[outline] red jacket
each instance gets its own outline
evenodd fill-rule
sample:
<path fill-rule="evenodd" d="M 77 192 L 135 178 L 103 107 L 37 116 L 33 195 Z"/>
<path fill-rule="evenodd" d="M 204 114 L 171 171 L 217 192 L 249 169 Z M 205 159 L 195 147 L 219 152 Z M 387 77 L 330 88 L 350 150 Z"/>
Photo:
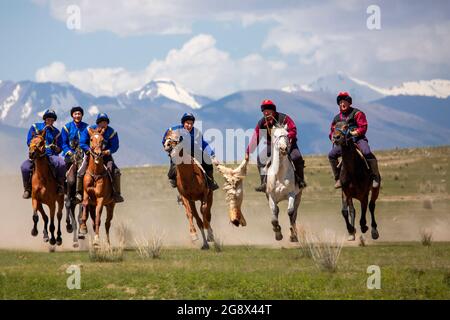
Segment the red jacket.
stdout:
<path fill-rule="evenodd" d="M 271 129 L 275 121 L 271 121 L 267 122 L 264 116 L 257 124 L 254 130 L 254 132 L 250 142 L 246 150 L 247 155 L 248 154 L 252 153 L 260 142 L 261 134 L 261 129 L 266 129 L 268 132 L 267 128 Z M 296 126 L 294 122 L 288 115 L 281 113 L 276 113 L 275 117 L 277 121 L 278 121 L 283 125 L 287 125 L 288 137 L 291 144 L 295 143 L 297 140 L 297 130 Z M 267 131 L 267 141 L 270 146 L 271 138 Z"/>
<path fill-rule="evenodd" d="M 347 113 L 343 114 L 342 112 L 335 116 L 331 124 L 329 139 L 331 140 L 335 127 L 335 124 L 340 121 L 348 121 L 351 127 L 355 126 L 358 133 L 358 137 L 364 137 L 367 131 L 368 126 L 368 122 L 364 113 L 358 109 L 354 108 L 350 108 Z"/>

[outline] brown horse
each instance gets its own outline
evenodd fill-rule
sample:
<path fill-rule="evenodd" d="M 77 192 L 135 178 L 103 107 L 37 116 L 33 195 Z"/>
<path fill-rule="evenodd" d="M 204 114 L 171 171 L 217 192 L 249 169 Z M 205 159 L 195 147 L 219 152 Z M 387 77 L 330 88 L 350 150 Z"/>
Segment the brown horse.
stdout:
<path fill-rule="evenodd" d="M 64 195 L 57 195 L 57 181 L 51 172 L 49 160 L 46 156 L 46 144 L 45 140 L 46 128 L 34 135 L 29 146 L 29 157 L 34 163 L 34 167 L 32 177 L 32 196 L 33 218 L 34 225 L 31 232 L 32 236 L 38 236 L 37 224 L 39 219 L 37 211 L 39 211 L 44 221 L 44 225 L 43 236 L 44 242 L 49 242 L 52 246 L 56 244 L 59 246 L 62 244 L 61 231 L 62 210 L 64 203 Z M 43 204 L 47 205 L 50 211 L 50 229 L 51 237 L 49 241 L 47 228 L 48 226 L 48 217 L 43 208 Z M 56 202 L 58 205 L 57 215 L 58 223 L 57 237 L 56 240 L 54 234 L 55 228 L 54 221 Z"/>
<path fill-rule="evenodd" d="M 177 184 L 177 188 L 179 193 L 189 221 L 191 238 L 193 242 L 199 239 L 193 221 L 194 217 L 201 233 L 203 241 L 201 249 L 205 250 L 209 248 L 208 242 L 213 242 L 214 238 L 213 231 L 210 224 L 211 220 L 211 209 L 213 201 L 213 191 L 208 188 L 205 173 L 199 162 L 193 157 L 187 154 L 183 155 L 183 144 L 177 131 L 169 130 L 166 136 L 166 141 L 169 146 L 166 150 L 170 152 L 171 159 L 176 164 Z M 200 209 L 203 219 L 199 215 L 195 204 L 196 200 L 201 202 Z M 205 235 L 205 228 L 207 231 L 207 238 Z"/>
<path fill-rule="evenodd" d="M 352 241 L 355 240 L 355 209 L 353 205 L 353 199 L 359 200 L 361 204 L 361 213 L 360 224 L 361 230 L 364 234 L 368 230 L 366 218 L 367 206 L 371 214 L 371 235 L 374 240 L 379 238 L 379 234 L 377 230 L 377 224 L 375 220 L 375 203 L 379 194 L 380 188 L 372 188 L 372 181 L 373 179 L 365 161 L 358 151 L 350 133 L 349 126 L 345 121 L 336 124 L 332 139 L 335 144 L 341 146 L 342 154 L 342 167 L 340 173 L 340 179 L 342 186 L 342 213 L 344 217 L 349 235 L 348 240 Z M 369 194 L 371 191 L 371 197 L 369 202 Z"/>
<path fill-rule="evenodd" d="M 86 225 L 88 210 L 94 222 L 94 228 L 95 234 L 93 243 L 95 246 L 99 245 L 99 232 L 101 221 L 101 214 L 105 205 L 107 212 L 107 216 L 105 226 L 108 244 L 110 241 L 109 233 L 115 205 L 113 197 L 113 190 L 111 180 L 108 174 L 107 168 L 104 164 L 103 157 L 104 140 L 103 136 L 105 128 L 97 128 L 96 130 L 89 128 L 88 131 L 90 138 L 89 164 L 83 182 L 83 186 L 84 192 L 82 205 L 83 211 L 79 233 L 83 235 L 87 234 L 87 227 Z"/>

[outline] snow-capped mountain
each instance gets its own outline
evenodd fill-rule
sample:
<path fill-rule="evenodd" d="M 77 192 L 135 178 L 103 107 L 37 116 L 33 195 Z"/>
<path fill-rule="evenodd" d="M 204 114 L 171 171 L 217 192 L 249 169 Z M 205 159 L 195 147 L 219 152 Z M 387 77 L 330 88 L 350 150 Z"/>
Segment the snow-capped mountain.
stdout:
<path fill-rule="evenodd" d="M 210 99 L 195 94 L 184 88 L 170 79 L 156 79 L 137 89 L 128 91 L 121 95 L 121 100 L 132 104 L 135 101 L 144 101 L 150 104 L 159 100 L 167 99 L 174 102 L 188 106 L 193 109 L 199 109 L 206 103 L 210 102 Z"/>
<path fill-rule="evenodd" d="M 341 91 L 346 91 L 350 93 L 354 99 L 354 101 L 367 102 L 383 98 L 383 97 L 404 95 L 409 96 L 426 96 L 440 98 L 446 98 L 450 96 L 450 80 L 437 79 L 424 81 L 408 82 L 388 88 L 379 87 L 341 72 L 318 78 L 317 80 L 307 85 L 292 85 L 282 88 L 282 91 L 293 93 L 301 91 L 308 92 L 319 92 L 328 93 L 334 95 Z"/>

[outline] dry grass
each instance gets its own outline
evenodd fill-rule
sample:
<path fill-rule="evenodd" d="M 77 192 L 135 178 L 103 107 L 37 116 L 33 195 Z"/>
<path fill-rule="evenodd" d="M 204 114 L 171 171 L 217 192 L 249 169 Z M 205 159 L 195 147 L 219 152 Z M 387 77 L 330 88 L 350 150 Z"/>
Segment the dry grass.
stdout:
<path fill-rule="evenodd" d="M 420 235 L 421 233 L 421 242 L 423 246 L 427 246 L 427 247 L 431 246 L 432 242 L 433 234 L 432 230 L 428 229 L 422 229 Z"/>
<path fill-rule="evenodd" d="M 102 239 L 98 245 L 94 245 L 92 239 L 90 239 L 89 244 L 89 257 L 90 261 L 95 262 L 119 262 L 123 261 L 124 243 L 122 238 L 118 247 L 112 247 L 107 241 Z"/>
<path fill-rule="evenodd" d="M 131 229 L 128 220 L 119 220 L 115 225 L 115 230 L 116 228 L 117 235 L 121 242 L 123 242 L 123 246 L 126 248 L 130 247 L 132 244 L 133 237 Z"/>
<path fill-rule="evenodd" d="M 305 230 L 303 235 L 301 235 L 302 241 L 309 249 L 310 255 L 317 267 L 322 270 L 330 272 L 336 272 L 338 264 L 339 257 L 343 246 L 344 240 L 338 240 L 335 234 L 327 231 L 322 235 L 316 235 Z"/>
<path fill-rule="evenodd" d="M 138 255 L 143 259 L 150 259 L 148 258 L 156 259 L 160 258 L 163 250 L 163 236 L 155 233 L 148 239 L 142 238 L 142 240 L 135 239 L 136 246 Z"/>

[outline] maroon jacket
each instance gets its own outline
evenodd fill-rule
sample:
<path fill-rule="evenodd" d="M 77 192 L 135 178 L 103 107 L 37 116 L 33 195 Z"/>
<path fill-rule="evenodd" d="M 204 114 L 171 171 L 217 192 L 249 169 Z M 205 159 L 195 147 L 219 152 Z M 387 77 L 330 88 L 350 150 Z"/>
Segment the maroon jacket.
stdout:
<path fill-rule="evenodd" d="M 261 134 L 261 129 L 267 129 L 267 134 L 266 138 L 270 146 L 271 141 L 271 137 L 268 133 L 268 128 L 272 128 L 275 122 L 273 119 L 267 121 L 263 116 L 257 124 L 250 142 L 247 148 L 246 153 L 248 154 L 252 153 L 260 142 Z M 296 126 L 294 122 L 288 115 L 281 113 L 277 112 L 275 115 L 275 119 L 282 125 L 287 125 L 288 137 L 292 145 L 297 141 L 297 130 Z"/>
<path fill-rule="evenodd" d="M 355 129 L 358 133 L 358 137 L 364 138 L 367 131 L 368 126 L 368 122 L 364 113 L 358 109 L 354 108 L 350 108 L 344 115 L 342 112 L 335 116 L 331 124 L 329 139 L 331 140 L 335 127 L 336 123 L 340 121 L 347 121 L 351 129 Z"/>

